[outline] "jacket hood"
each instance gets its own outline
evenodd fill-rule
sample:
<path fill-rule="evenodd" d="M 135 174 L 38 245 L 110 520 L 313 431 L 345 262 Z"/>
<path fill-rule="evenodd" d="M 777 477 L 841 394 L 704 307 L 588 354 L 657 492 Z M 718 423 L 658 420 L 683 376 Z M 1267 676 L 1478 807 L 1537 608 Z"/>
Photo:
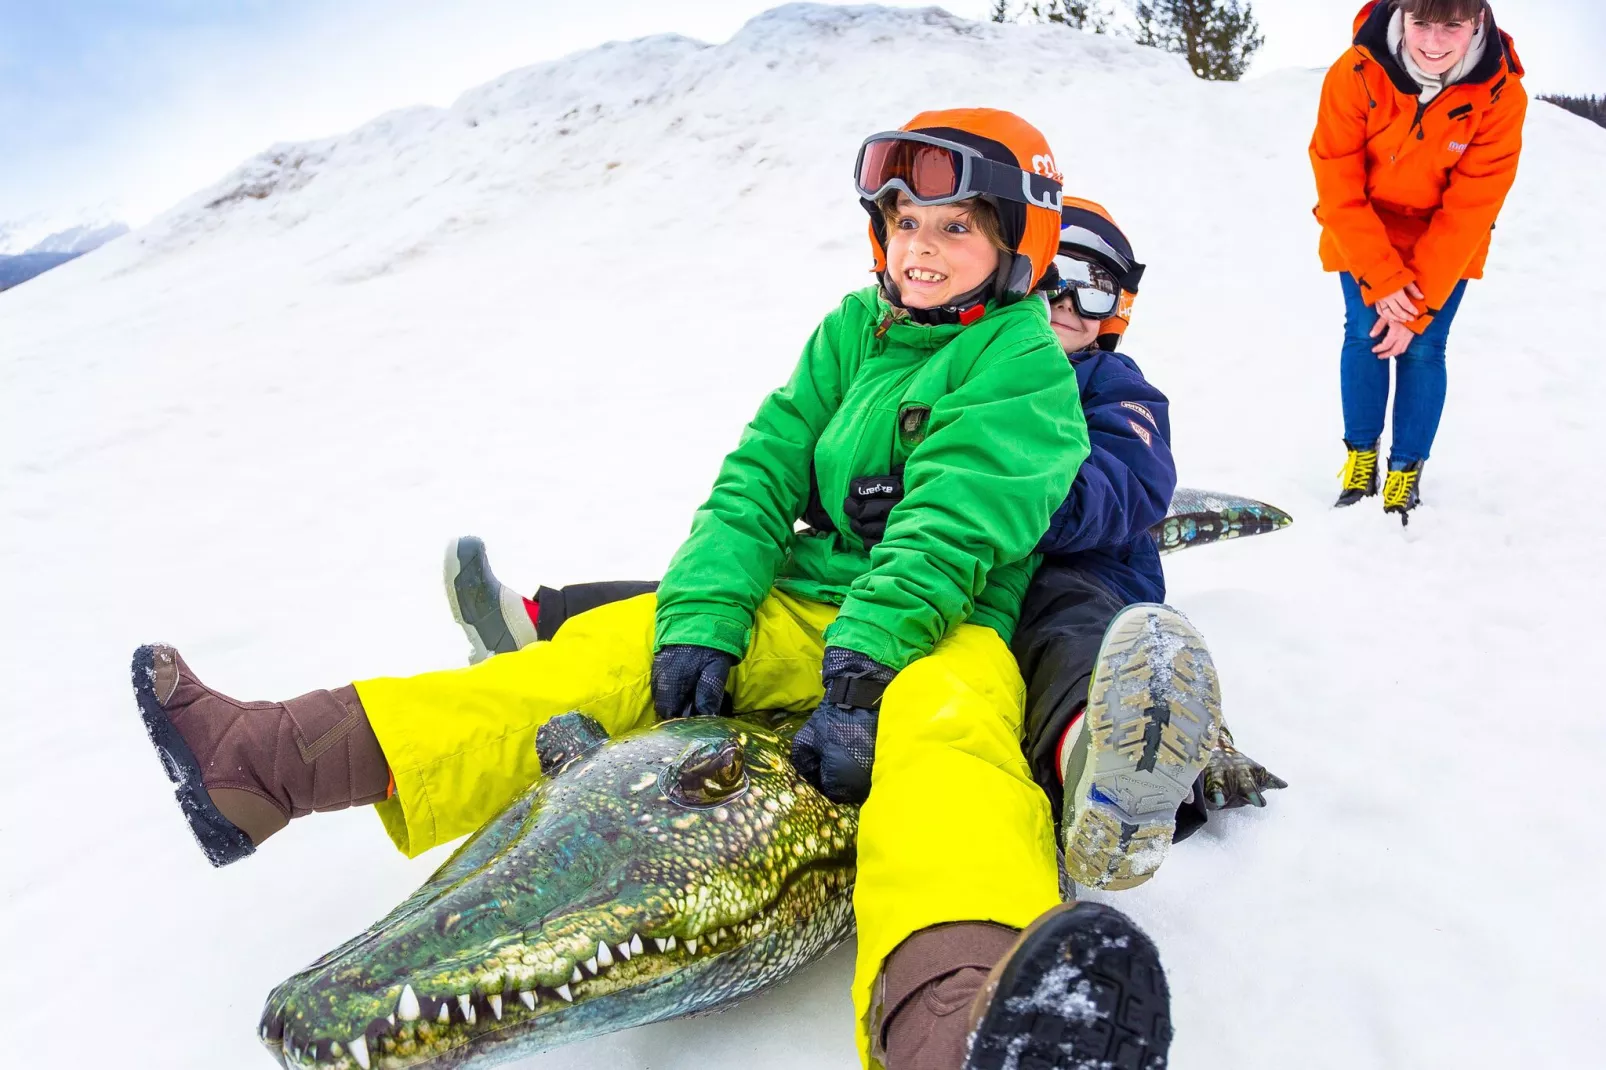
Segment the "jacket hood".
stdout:
<path fill-rule="evenodd" d="M 1405 69 L 1389 45 L 1388 30 L 1395 9 L 1391 0 L 1371 0 L 1358 13 L 1354 21 L 1353 45 L 1384 69 L 1396 89 L 1409 96 L 1418 96 L 1424 89 Z M 1519 79 L 1525 73 L 1516 52 L 1512 38 L 1497 26 L 1492 10 L 1486 9 L 1487 29 L 1489 43 L 1477 65 L 1465 74 L 1455 85 L 1488 85 L 1503 76 L 1503 68 Z"/>

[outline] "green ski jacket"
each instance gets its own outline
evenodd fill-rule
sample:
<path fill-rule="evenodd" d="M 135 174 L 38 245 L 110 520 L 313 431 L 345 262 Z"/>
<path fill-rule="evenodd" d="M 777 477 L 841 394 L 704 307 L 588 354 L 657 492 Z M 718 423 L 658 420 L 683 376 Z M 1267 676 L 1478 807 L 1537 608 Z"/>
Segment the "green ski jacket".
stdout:
<path fill-rule="evenodd" d="M 842 607 L 825 640 L 898 669 L 925 655 L 959 623 L 989 626 L 1009 641 L 1036 562 L 1033 550 L 1090 449 L 1075 373 L 1049 327 L 1045 302 L 1032 298 L 989 310 L 971 326 L 914 324 L 871 287 L 851 294 L 815 329 L 789 382 L 766 399 L 723 464 L 710 497 L 695 514 L 690 535 L 674 556 L 657 595 L 656 645 L 697 644 L 744 656 L 756 608 L 773 587 Z M 902 466 L 906 495 L 890 514 L 884 539 L 869 550 L 852 532 L 842 509 L 852 478 L 894 471 Z M 810 497 L 811 465 L 834 532 L 796 531 Z"/>

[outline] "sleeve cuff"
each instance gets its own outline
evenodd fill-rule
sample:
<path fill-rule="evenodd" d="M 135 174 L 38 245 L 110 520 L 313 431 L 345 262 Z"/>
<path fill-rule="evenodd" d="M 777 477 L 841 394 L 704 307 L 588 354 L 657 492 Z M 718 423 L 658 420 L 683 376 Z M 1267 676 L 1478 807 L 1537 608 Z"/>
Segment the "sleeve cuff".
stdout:
<path fill-rule="evenodd" d="M 839 617 L 824 632 L 825 645 L 840 647 L 860 653 L 898 672 L 923 653 L 890 632 L 870 622 Z"/>
<path fill-rule="evenodd" d="M 1416 281 L 1415 276 L 1408 269 L 1398 268 L 1387 273 L 1375 272 L 1356 275 L 1357 280 L 1365 280 L 1363 291 L 1363 300 L 1369 306 L 1375 305 L 1376 301 L 1395 292 Z"/>
<path fill-rule="evenodd" d="M 717 603 L 691 603 L 678 606 L 674 612 L 661 615 L 656 619 L 654 653 L 668 645 L 686 644 L 702 646 L 723 651 L 739 659 L 744 658 L 749 642 L 753 622 L 729 606 Z"/>

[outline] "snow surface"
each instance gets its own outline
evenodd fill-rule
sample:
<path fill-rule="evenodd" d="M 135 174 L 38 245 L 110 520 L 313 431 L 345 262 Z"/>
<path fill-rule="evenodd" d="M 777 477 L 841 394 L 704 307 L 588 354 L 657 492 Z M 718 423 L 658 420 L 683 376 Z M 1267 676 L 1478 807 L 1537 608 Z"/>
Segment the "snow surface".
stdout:
<path fill-rule="evenodd" d="M 658 575 L 760 396 L 785 378 L 809 329 L 843 292 L 868 280 L 865 222 L 848 182 L 858 140 L 928 107 L 983 104 L 1021 110 L 1048 133 L 1073 190 L 1109 204 L 1151 265 L 1128 348 L 1172 397 L 1182 482 L 1259 496 L 1294 513 L 1288 533 L 1169 558 L 1172 597 L 1211 638 L 1237 740 L 1292 784 L 1264 812 L 1232 813 L 1180 848 L 1146 888 L 1111 896 L 1159 941 L 1175 993 L 1177 1068 L 1575 1066 L 1602 992 L 1601 753 L 1599 599 L 1601 349 L 1595 317 L 1606 302 L 1605 130 L 1536 103 L 1521 178 L 1501 221 L 1487 281 L 1473 286 L 1452 339 L 1452 395 L 1419 518 L 1406 533 L 1374 505 L 1329 511 L 1339 461 L 1339 286 L 1319 271 L 1306 150 L 1321 72 L 1289 71 L 1237 85 L 1196 82 L 1174 57 L 1052 28 L 968 23 L 938 11 L 790 6 L 759 17 L 722 46 L 659 36 L 513 72 L 444 108 L 396 111 L 340 138 L 276 148 L 134 234 L 0 299 L 0 494 L 7 744 L 0 773 L 0 1016 L 13 1045 L 54 1066 L 265 1067 L 253 1027 L 270 986 L 392 907 L 443 857 L 403 861 L 361 810 L 302 821 L 251 860 L 212 872 L 190 839 L 137 718 L 126 669 L 136 643 L 174 641 L 209 682 L 242 697 L 282 696 L 367 676 L 461 664 L 464 650 L 438 585 L 440 546 L 461 532 L 486 536 L 500 574 L 524 585 Z M 847 951 L 779 990 L 720 1017 L 654 1026 L 534 1058 L 526 1067 L 851 1067 Z"/>

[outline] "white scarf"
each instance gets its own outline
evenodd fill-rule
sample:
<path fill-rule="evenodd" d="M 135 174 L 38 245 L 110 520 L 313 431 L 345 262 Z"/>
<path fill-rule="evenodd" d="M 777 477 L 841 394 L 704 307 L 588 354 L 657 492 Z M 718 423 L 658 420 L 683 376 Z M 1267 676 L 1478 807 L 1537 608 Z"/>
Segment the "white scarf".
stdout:
<path fill-rule="evenodd" d="M 1426 105 L 1445 89 L 1457 83 L 1478 65 L 1487 44 L 1486 20 L 1481 20 L 1474 33 L 1466 53 L 1456 65 L 1441 75 L 1428 74 L 1417 65 L 1404 43 L 1404 13 L 1396 9 L 1391 17 L 1388 29 L 1388 44 L 1412 78 L 1421 86 L 1420 103 Z"/>

